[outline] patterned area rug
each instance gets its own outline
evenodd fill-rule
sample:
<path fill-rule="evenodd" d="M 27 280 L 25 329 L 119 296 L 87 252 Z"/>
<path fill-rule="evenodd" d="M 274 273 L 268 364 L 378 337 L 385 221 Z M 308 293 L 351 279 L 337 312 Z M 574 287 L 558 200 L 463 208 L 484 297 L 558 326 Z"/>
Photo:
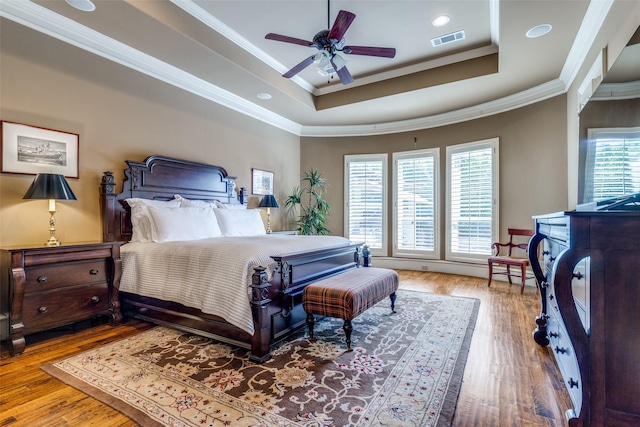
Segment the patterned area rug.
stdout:
<path fill-rule="evenodd" d="M 352 352 L 345 352 L 343 322 L 338 319 L 324 319 L 316 323 L 317 342 L 309 342 L 304 331 L 275 350 L 272 359 L 262 364 L 251 363 L 246 356 L 246 351 L 202 337 L 162 327 L 157 327 L 130 338 L 106 345 L 42 367 L 47 373 L 117 409 L 143 426 L 294 426 L 317 427 L 342 426 L 447 426 L 451 424 L 480 300 L 400 290 L 396 303 L 396 314 L 391 314 L 388 299 L 368 310 L 353 321 Z"/>

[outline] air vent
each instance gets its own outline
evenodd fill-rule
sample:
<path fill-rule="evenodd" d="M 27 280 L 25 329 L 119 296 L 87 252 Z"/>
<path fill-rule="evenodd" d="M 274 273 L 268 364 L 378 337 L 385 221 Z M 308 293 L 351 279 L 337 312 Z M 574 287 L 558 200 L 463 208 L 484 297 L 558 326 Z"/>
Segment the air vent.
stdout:
<path fill-rule="evenodd" d="M 435 38 L 431 40 L 433 47 L 442 45 L 461 40 L 465 39 L 465 34 L 464 30 L 455 32 Z"/>

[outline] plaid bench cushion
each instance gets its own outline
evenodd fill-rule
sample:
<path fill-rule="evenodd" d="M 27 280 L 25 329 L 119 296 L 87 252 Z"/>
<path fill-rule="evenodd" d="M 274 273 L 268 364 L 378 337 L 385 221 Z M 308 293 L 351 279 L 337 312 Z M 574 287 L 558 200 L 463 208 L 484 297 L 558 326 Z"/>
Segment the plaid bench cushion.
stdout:
<path fill-rule="evenodd" d="M 368 309 L 392 294 L 398 289 L 399 281 L 398 275 L 394 270 L 381 268 L 368 267 L 366 268 L 357 268 L 322 280 L 306 287 L 303 294 L 303 307 L 306 313 L 319 315 L 347 320 L 351 320 Z"/>

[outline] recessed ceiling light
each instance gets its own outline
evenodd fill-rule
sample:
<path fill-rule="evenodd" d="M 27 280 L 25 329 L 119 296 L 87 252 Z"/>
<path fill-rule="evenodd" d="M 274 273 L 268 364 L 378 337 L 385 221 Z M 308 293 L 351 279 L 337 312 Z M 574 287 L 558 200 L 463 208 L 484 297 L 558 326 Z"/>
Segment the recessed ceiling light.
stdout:
<path fill-rule="evenodd" d="M 95 10 L 95 4 L 90 0 L 66 0 L 67 3 L 73 7 L 82 11 L 90 12 Z"/>
<path fill-rule="evenodd" d="M 272 98 L 272 96 L 270 94 L 266 93 L 258 93 L 257 96 L 260 99 L 264 100 L 268 100 Z"/>
<path fill-rule="evenodd" d="M 526 32 L 526 36 L 529 38 L 535 38 L 540 37 L 548 33 L 552 28 L 553 27 L 549 24 L 542 24 L 534 27 L 530 29 Z"/>
<path fill-rule="evenodd" d="M 437 17 L 432 21 L 432 25 L 438 27 L 443 26 L 450 22 L 450 20 L 449 16 L 445 15 L 441 15 Z"/>

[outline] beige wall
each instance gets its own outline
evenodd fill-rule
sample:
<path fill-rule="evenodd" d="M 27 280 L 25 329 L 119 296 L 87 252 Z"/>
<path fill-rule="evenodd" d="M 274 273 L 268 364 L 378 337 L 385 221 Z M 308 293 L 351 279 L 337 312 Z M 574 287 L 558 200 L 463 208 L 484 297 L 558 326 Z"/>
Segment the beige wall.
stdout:
<path fill-rule="evenodd" d="M 520 109 L 464 123 L 407 133 L 366 137 L 324 138 L 301 138 L 301 169 L 306 170 L 312 167 L 318 169 L 327 180 L 329 187 L 327 198 L 333 209 L 329 222 L 329 228 L 336 234 L 343 234 L 343 199 L 344 155 L 355 154 L 387 153 L 389 165 L 389 183 L 391 183 L 391 153 L 437 147 L 441 147 L 441 173 L 440 180 L 443 190 L 446 179 L 446 146 L 497 137 L 499 138 L 500 185 L 500 226 L 502 235 L 506 234 L 506 227 L 519 227 L 528 228 L 533 226 L 532 216 L 566 209 L 567 194 L 566 187 L 566 117 L 562 113 L 565 109 L 565 96 L 561 96 Z M 445 192 L 441 191 L 441 226 L 444 231 L 445 211 Z M 391 196 L 387 212 L 391 212 Z"/>
<path fill-rule="evenodd" d="M 126 159 L 142 161 L 149 155 L 158 154 L 224 166 L 230 175 L 237 176 L 237 186 L 251 188 L 251 167 L 274 171 L 276 195 L 279 201 L 299 181 L 299 138 L 293 135 L 183 91 L 3 19 L 0 29 L 1 56 L 0 67 L 0 119 L 80 134 L 80 178 L 67 180 L 79 201 L 57 203 L 57 237 L 64 243 L 102 240 L 99 206 L 98 187 L 103 171 L 112 170 L 121 184 Z M 40 245 L 48 239 L 48 214 L 46 201 L 25 201 L 21 199 L 35 176 L 0 174 L 0 245 Z M 287 227 L 281 223 L 279 210 L 272 210 L 272 228 L 276 230 Z M 257 195 L 249 199 L 249 207 L 258 205 Z"/>

